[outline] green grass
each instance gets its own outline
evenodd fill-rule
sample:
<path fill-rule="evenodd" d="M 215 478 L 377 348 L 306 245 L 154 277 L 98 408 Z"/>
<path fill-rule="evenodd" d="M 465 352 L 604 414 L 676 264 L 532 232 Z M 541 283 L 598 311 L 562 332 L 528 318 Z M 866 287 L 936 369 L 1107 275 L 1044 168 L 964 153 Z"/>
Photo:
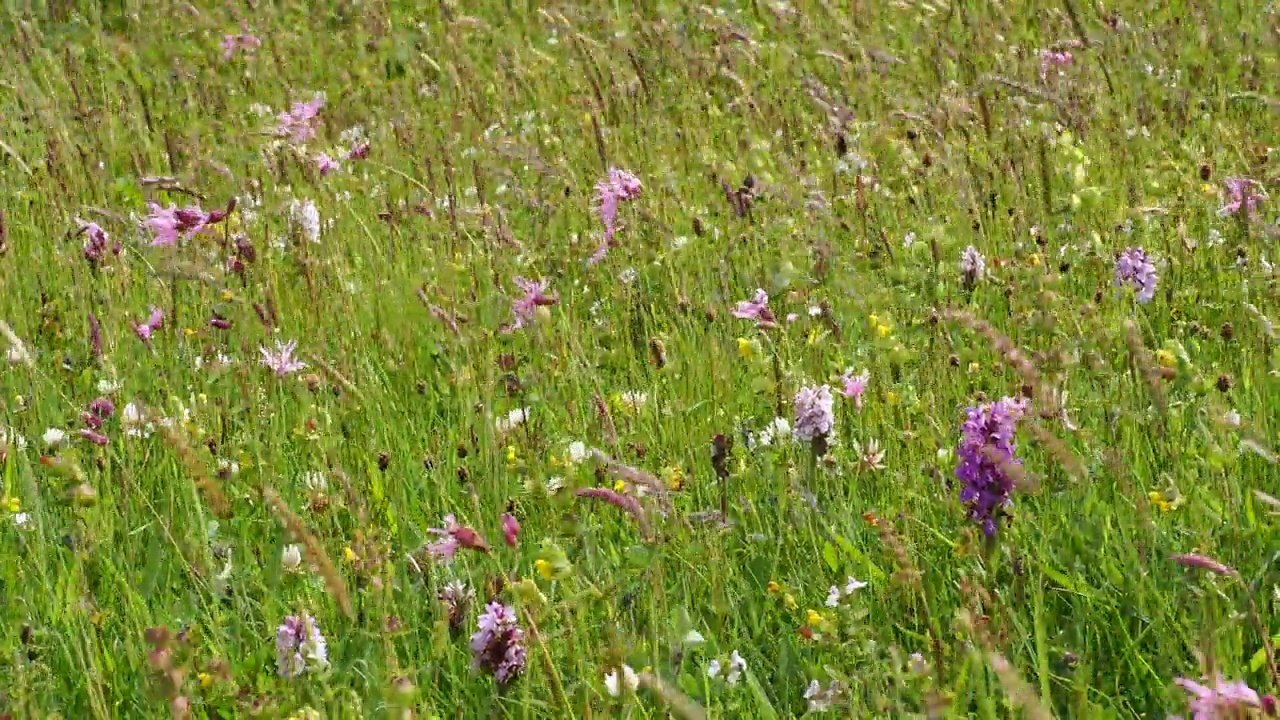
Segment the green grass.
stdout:
<path fill-rule="evenodd" d="M 1280 359 L 1266 317 L 1278 317 L 1274 202 L 1248 220 L 1219 214 L 1226 176 L 1277 186 L 1277 43 L 1263 3 L 1077 2 L 599 4 L 342 2 L 245 6 L 63 2 L 0 14 L 0 212 L 0 313 L 33 360 L 0 366 L 4 515 L 0 520 L 0 714 L 15 717 L 306 717 L 307 707 L 325 717 L 800 717 L 810 680 L 848 682 L 833 716 L 1017 717 L 1023 710 L 1072 718 L 1148 717 L 1187 709 L 1174 679 L 1216 672 L 1274 693 L 1262 639 L 1279 633 Z M 1029 378 L 991 340 L 1003 336 L 1034 366 L 1036 402 L 1017 433 L 1028 484 L 1014 493 L 1014 517 L 988 542 L 958 499 L 955 450 L 965 407 L 1021 393 Z M 838 395 L 829 456 L 788 440 L 750 449 L 743 435 L 791 413 L 800 386 L 839 382 L 846 368 L 871 371 L 863 408 Z M 527 671 L 504 691 L 472 668 L 468 639 L 486 599 L 513 604 L 527 633 Z M 680 488 L 641 500 L 651 532 L 606 502 L 574 497 L 574 488 L 614 485 L 594 460 L 563 462 L 576 440 Z M 329 670 L 288 679 L 276 675 L 275 631 L 287 614 L 313 614 L 328 641 Z M 212 209 L 240 200 L 226 222 L 175 247 L 150 247 L 146 202 L 190 204 Z M 619 209 L 618 244 L 594 267 L 585 263 L 602 238 L 592 188 L 613 165 L 636 173 L 644 191 Z M 1159 289 L 1150 304 L 1113 285 L 1114 255 L 1138 244 L 1159 259 Z M 450 512 L 494 546 L 440 565 L 419 552 Z M 515 276 L 547 279 L 560 300 L 528 327 L 508 333 Z M 317 134 L 301 152 L 271 135 L 276 114 L 323 91 Z M 280 379 L 258 363 L 258 345 L 297 339 L 306 370 Z M 359 125 L 371 153 L 322 178 L 311 157 L 351 143 L 340 134 Z M 100 394 L 115 401 L 103 448 L 79 439 L 82 410 Z M 122 248 L 95 268 L 83 257 L 77 219 L 99 223 Z M 622 662 L 663 682 L 611 699 L 602 678 Z M 478 594 L 455 634 L 437 592 L 457 578 Z M 763 331 L 729 311 L 763 287 L 780 326 Z M 178 422 L 145 438 L 127 435 L 120 416 L 126 403 Z M 299 530 L 337 569 L 326 578 L 311 556 L 291 573 L 280 558 Z M 314 201 L 323 222 L 319 242 L 309 243 L 289 216 L 292 202 Z M 1238 570 L 1238 580 L 1178 566 L 1170 554 L 1202 552 Z M 739 684 L 708 678 L 707 663 L 738 650 L 749 669 Z M 970 244 L 987 257 L 987 277 L 967 288 L 958 261 Z M 1041 78 L 1039 50 L 1072 45 L 1073 63 Z M 222 36 L 247 30 L 263 45 L 222 60 Z M 227 269 L 237 233 L 257 249 L 243 276 Z M 870 583 L 833 611 L 823 601 L 849 575 Z M 167 314 L 148 347 L 133 332 L 154 304 Z M 503 544 L 499 517 L 510 504 L 522 527 L 516 549 Z M 740 216 L 724 193 L 754 181 L 749 212 Z M 731 441 L 722 479 L 712 463 L 715 435 Z M 527 421 L 504 434 L 495 421 L 527 407 Z M 880 470 L 859 455 L 873 439 L 885 453 Z M 92 353 L 88 316 L 100 321 L 103 353 Z M 1064 392 L 1070 425 L 1053 412 L 1050 391 Z M 62 448 L 43 447 L 47 427 L 67 430 Z M 148 628 L 168 628 L 163 658 Z"/>

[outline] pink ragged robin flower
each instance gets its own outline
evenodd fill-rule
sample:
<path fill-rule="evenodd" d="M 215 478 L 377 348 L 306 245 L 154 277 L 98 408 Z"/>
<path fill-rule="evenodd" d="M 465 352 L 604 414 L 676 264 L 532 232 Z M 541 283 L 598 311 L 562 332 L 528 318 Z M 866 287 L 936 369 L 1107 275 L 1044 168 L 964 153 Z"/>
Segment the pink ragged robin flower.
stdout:
<path fill-rule="evenodd" d="M 260 346 L 261 364 L 271 369 L 279 377 L 283 377 L 306 368 L 308 366 L 293 356 L 297 346 L 297 341 L 291 341 L 284 343 L 276 340 L 276 349 L 273 353 L 264 346 Z"/>
<path fill-rule="evenodd" d="M 135 325 L 134 329 L 139 338 L 149 345 L 151 338 L 155 331 L 163 327 L 164 315 L 162 310 L 157 307 L 152 306 L 150 310 L 150 315 L 146 321 Z"/>
<path fill-rule="evenodd" d="M 537 308 L 541 306 L 550 306 L 558 303 L 558 295 L 548 295 L 549 281 L 545 280 L 530 280 L 516 275 L 512 282 L 525 294 L 521 297 L 512 300 L 512 312 L 515 318 L 514 323 L 507 329 L 512 330 L 524 327 L 534 320 Z"/>
<path fill-rule="evenodd" d="M 428 528 L 429 532 L 439 536 L 439 540 L 426 546 L 427 554 L 439 561 L 446 562 L 450 561 L 459 549 L 469 549 L 485 553 L 490 552 L 490 547 L 481 535 L 472 528 L 458 524 L 454 515 L 450 513 L 444 517 L 444 528 Z"/>
<path fill-rule="evenodd" d="M 757 289 L 752 299 L 738 302 L 732 312 L 733 316 L 742 319 L 755 320 L 759 328 L 770 328 L 776 326 L 776 318 L 768 306 L 769 297 L 763 289 Z"/>
<path fill-rule="evenodd" d="M 853 400 L 856 408 L 860 410 L 863 404 L 862 397 L 869 382 L 869 370 L 865 369 L 857 375 L 853 375 L 851 370 L 846 372 L 842 378 L 843 387 L 841 394 Z"/>
<path fill-rule="evenodd" d="M 1261 709 L 1269 715 L 1275 716 L 1275 699 L 1270 697 L 1263 698 L 1243 681 L 1228 681 L 1218 675 L 1213 681 L 1212 687 L 1183 678 L 1174 681 L 1188 693 L 1188 707 L 1194 720 L 1230 720 L 1253 717 L 1250 711 L 1254 709 Z"/>
<path fill-rule="evenodd" d="M 173 205 L 166 208 L 154 203 L 148 203 L 149 213 L 143 222 L 153 233 L 152 246 L 170 246 L 177 243 L 181 234 L 183 241 L 188 240 L 196 234 L 225 219 L 225 212 L 218 210 L 206 213 L 197 205 L 179 208 Z"/>
<path fill-rule="evenodd" d="M 1239 177 L 1225 179 L 1224 186 L 1226 193 L 1226 197 L 1218 213 L 1223 216 L 1239 214 L 1243 211 L 1245 218 L 1250 218 L 1266 196 L 1261 192 L 1262 188 L 1260 183 L 1251 179 Z"/>
<path fill-rule="evenodd" d="M 226 34 L 220 44 L 223 51 L 223 60 L 226 61 L 231 59 L 237 50 L 241 50 L 248 54 L 252 54 L 255 50 L 261 46 L 261 40 L 255 35 L 246 33 L 242 34 Z"/>
<path fill-rule="evenodd" d="M 501 517 L 504 540 L 509 547 L 516 547 L 518 543 L 518 537 L 520 530 L 520 524 L 513 514 L 509 513 L 504 513 Z"/>
<path fill-rule="evenodd" d="M 340 164 L 326 153 L 322 152 L 316 155 L 314 159 L 316 165 L 319 171 L 321 176 L 325 176 L 334 171 L 340 169 Z"/>
<path fill-rule="evenodd" d="M 629 201 L 639 196 L 642 190 L 641 182 L 633 173 L 617 168 L 610 168 L 607 177 L 595 185 L 597 210 L 604 227 L 604 232 L 602 242 L 587 263 L 593 265 L 604 258 L 610 247 L 614 246 L 617 227 L 616 220 L 619 207 L 622 202 Z"/>
<path fill-rule="evenodd" d="M 304 143 L 314 137 L 316 133 L 315 122 L 320 109 L 326 103 L 323 95 L 317 93 L 311 101 L 294 103 L 290 110 L 283 113 L 278 117 L 277 133 L 288 138 L 295 143 Z"/>

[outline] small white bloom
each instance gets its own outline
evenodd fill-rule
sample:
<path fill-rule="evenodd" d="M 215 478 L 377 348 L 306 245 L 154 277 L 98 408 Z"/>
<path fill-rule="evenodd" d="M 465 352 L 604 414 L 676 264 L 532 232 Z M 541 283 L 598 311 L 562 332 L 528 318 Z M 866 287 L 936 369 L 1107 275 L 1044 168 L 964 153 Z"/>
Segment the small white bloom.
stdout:
<path fill-rule="evenodd" d="M 707 676 L 712 679 L 716 679 L 720 675 L 721 669 L 721 664 L 718 659 L 713 659 L 708 663 Z"/>
<path fill-rule="evenodd" d="M 581 462 L 586 459 L 588 452 L 585 443 L 581 441 L 575 441 L 569 444 L 568 453 L 568 459 L 571 464 L 576 464 Z"/>
<path fill-rule="evenodd" d="M 634 282 L 638 275 L 638 273 L 633 267 L 628 267 L 621 272 L 618 279 L 624 284 L 629 285 Z"/>
<path fill-rule="evenodd" d="M 526 421 L 528 414 L 528 408 L 519 408 L 509 412 L 505 418 L 498 418 L 495 422 L 495 427 L 500 434 L 504 434 L 509 432 L 522 424 Z"/>
<path fill-rule="evenodd" d="M 20 364 L 27 364 L 31 362 L 30 356 L 23 347 L 16 346 L 11 346 L 7 352 L 7 361 L 11 364 L 15 365 Z"/>
<path fill-rule="evenodd" d="M 629 666 L 624 664 L 621 669 L 621 678 L 618 671 L 613 671 L 606 674 L 604 678 L 604 683 L 609 694 L 613 697 L 620 697 L 624 686 L 626 690 L 633 692 L 638 688 L 639 682 L 638 674 Z"/>
<path fill-rule="evenodd" d="M 747 669 L 747 665 L 744 659 L 739 654 L 735 649 L 731 654 L 728 672 L 726 676 L 726 682 L 731 685 L 736 685 L 739 681 L 741 674 Z"/>
<path fill-rule="evenodd" d="M 691 630 L 683 637 L 682 644 L 687 647 L 695 647 L 704 643 L 705 639 L 701 633 L 696 630 Z"/>
<path fill-rule="evenodd" d="M 296 228 L 312 243 L 318 243 L 321 226 L 321 217 L 315 204 L 312 200 L 300 201 L 295 199 L 289 205 L 289 216 L 290 226 Z"/>
<path fill-rule="evenodd" d="M 121 412 L 121 422 L 128 436 L 135 437 L 148 437 L 153 432 L 154 428 L 151 424 L 144 421 L 140 408 L 134 403 L 130 402 L 124 406 Z"/>
<path fill-rule="evenodd" d="M 228 476 L 234 476 L 239 474 L 240 468 L 238 462 L 224 458 L 219 458 L 217 465 L 218 474 L 224 474 Z"/>
<path fill-rule="evenodd" d="M 859 590 L 868 586 L 868 582 L 860 581 L 849 575 L 843 592 L 847 595 L 852 594 Z"/>
<path fill-rule="evenodd" d="M 14 515 L 13 518 L 15 525 L 20 529 L 29 529 L 31 522 L 30 514 L 23 512 L 19 512 Z"/>
<path fill-rule="evenodd" d="M 109 378 L 102 378 L 97 384 L 98 393 L 102 395 L 109 395 L 114 393 L 119 389 L 120 385 L 116 380 Z"/>
<path fill-rule="evenodd" d="M 284 569 L 291 572 L 296 570 L 300 567 L 302 560 L 301 550 L 298 544 L 289 544 L 284 547 L 281 557 L 281 564 Z"/>
<path fill-rule="evenodd" d="M 46 447 L 53 448 L 60 446 L 67 440 L 67 434 L 63 429 L 50 427 L 44 433 L 42 437 L 42 442 Z"/>
<path fill-rule="evenodd" d="M 1223 421 L 1228 425 L 1234 427 L 1240 427 L 1242 420 L 1240 414 L 1235 410 L 1233 409 L 1224 414 Z"/>
<path fill-rule="evenodd" d="M 830 608 L 834 608 L 838 607 L 841 596 L 841 590 L 836 586 L 834 585 L 830 587 L 828 596 L 825 602 L 826 607 Z"/>
<path fill-rule="evenodd" d="M 683 249 L 688 243 L 690 239 L 686 236 L 677 236 L 672 241 L 671 245 L 672 249 L 677 251 Z"/>
<path fill-rule="evenodd" d="M 564 478 L 556 476 L 547 479 L 545 483 L 545 488 L 548 493 L 553 494 L 562 489 L 564 484 Z"/>
<path fill-rule="evenodd" d="M 925 675 L 928 671 L 928 667 L 924 657 L 920 652 L 914 652 L 909 657 L 909 668 L 911 672 L 917 675 Z"/>
<path fill-rule="evenodd" d="M 642 409 L 647 402 L 647 393 L 636 391 L 628 391 L 621 394 L 620 398 L 624 406 L 633 412 L 637 412 Z"/>
<path fill-rule="evenodd" d="M 810 317 L 820 317 L 823 313 L 822 307 L 818 305 L 813 305 L 808 308 L 808 313 Z"/>
<path fill-rule="evenodd" d="M 324 492 L 327 488 L 327 479 L 323 473 L 316 471 L 312 471 L 303 474 L 303 484 L 310 490 L 316 492 Z"/>

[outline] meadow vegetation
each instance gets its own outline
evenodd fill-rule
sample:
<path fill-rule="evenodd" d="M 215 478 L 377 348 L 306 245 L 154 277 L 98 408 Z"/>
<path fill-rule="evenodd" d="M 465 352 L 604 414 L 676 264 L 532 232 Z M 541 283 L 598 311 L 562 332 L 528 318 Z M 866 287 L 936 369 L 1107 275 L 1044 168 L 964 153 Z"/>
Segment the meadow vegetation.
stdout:
<path fill-rule="evenodd" d="M 0 19 L 0 636 L 0 717 L 528 718 L 1053 717 L 1271 717 L 1280 685 L 1280 356 L 1275 341 L 1280 89 L 1276 3 L 1174 0 L 573 2 L 360 1 L 208 3 L 50 2 L 8 5 Z"/>

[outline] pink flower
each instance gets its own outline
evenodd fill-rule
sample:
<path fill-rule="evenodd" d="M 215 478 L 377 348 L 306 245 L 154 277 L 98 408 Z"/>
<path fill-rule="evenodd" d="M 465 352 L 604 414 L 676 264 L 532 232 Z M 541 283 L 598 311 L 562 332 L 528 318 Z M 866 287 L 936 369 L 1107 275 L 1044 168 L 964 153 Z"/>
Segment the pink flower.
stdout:
<path fill-rule="evenodd" d="M 168 246 L 176 244 L 181 233 L 184 240 L 188 240 L 196 234 L 225 219 L 225 213 L 221 211 L 206 213 L 197 205 L 180 208 L 172 205 L 165 209 L 154 203 L 148 203 L 149 213 L 144 223 L 153 233 L 152 246 Z"/>
<path fill-rule="evenodd" d="M 303 143 L 315 136 L 316 132 L 314 122 L 318 115 L 320 108 L 326 103 L 323 95 L 317 94 L 312 101 L 303 103 L 294 103 L 290 111 L 280 114 L 277 129 L 278 134 L 290 137 L 294 143 Z"/>
<path fill-rule="evenodd" d="M 261 45 L 261 41 L 257 36 L 250 34 L 227 34 L 221 42 L 221 47 L 223 51 L 223 61 L 231 60 L 236 50 L 242 50 L 250 54 Z"/>
<path fill-rule="evenodd" d="M 327 154 L 322 152 L 316 155 L 314 159 L 321 175 L 324 176 L 340 168 L 339 163 Z"/>
<path fill-rule="evenodd" d="M 135 325 L 135 332 L 139 338 L 149 345 L 150 340 L 154 332 L 163 327 L 164 314 L 162 310 L 157 307 L 152 306 L 150 310 L 150 314 L 148 318 L 145 322 Z"/>
<path fill-rule="evenodd" d="M 86 428 L 79 431 L 80 436 L 84 439 L 98 446 L 106 446 L 109 442 L 109 438 L 95 430 Z"/>
<path fill-rule="evenodd" d="M 1066 51 L 1062 51 L 1042 50 L 1040 53 L 1040 59 L 1041 63 L 1040 74 L 1042 81 L 1046 78 L 1051 68 L 1061 68 L 1071 64 L 1073 60 L 1072 52 Z"/>
<path fill-rule="evenodd" d="M 293 354 L 296 349 L 297 341 L 291 341 L 283 344 L 276 340 L 276 352 L 271 352 L 264 346 L 260 346 L 261 364 L 273 370 L 278 377 L 284 377 L 307 367 L 306 364 L 296 359 Z"/>
<path fill-rule="evenodd" d="M 444 517 L 444 528 L 428 528 L 428 531 L 440 536 L 439 540 L 426 546 L 427 553 L 433 558 L 439 561 L 446 562 L 450 561 L 459 549 L 469 549 L 487 553 L 490 549 L 488 544 L 478 532 L 471 528 L 458 524 L 454 515 L 450 513 Z"/>
<path fill-rule="evenodd" d="M 638 197 L 642 189 L 641 183 L 637 177 L 628 171 L 610 167 L 607 177 L 595 186 L 598 213 L 605 228 L 604 235 L 601 244 L 587 263 L 593 265 L 603 259 L 609 248 L 613 246 L 616 229 L 616 217 L 620 203 Z"/>
<path fill-rule="evenodd" d="M 82 248 L 85 259 L 95 268 L 104 258 L 109 246 L 114 254 L 119 254 L 121 247 L 118 242 L 111 246 L 108 234 L 95 222 L 87 222 L 77 219 L 79 227 L 77 234 L 85 234 L 86 238 Z"/>
<path fill-rule="evenodd" d="M 346 159 L 350 161 L 366 159 L 370 153 L 370 145 L 367 141 L 354 147 L 346 153 Z"/>
<path fill-rule="evenodd" d="M 1213 688 L 1184 678 L 1177 678 L 1174 682 L 1188 692 L 1188 706 L 1194 720 L 1210 720 L 1246 717 L 1245 709 L 1262 707 L 1262 698 L 1244 682 L 1229 682 L 1220 677 L 1215 678 Z"/>
<path fill-rule="evenodd" d="M 558 301 L 558 295 L 546 295 L 550 282 L 546 280 L 533 281 L 519 276 L 513 277 L 513 283 L 524 293 L 523 297 L 517 298 L 512 301 L 512 311 L 516 321 L 507 330 L 512 330 L 521 328 L 533 321 L 537 307 L 555 305 Z"/>
<path fill-rule="evenodd" d="M 856 408 L 860 410 L 863 404 L 862 400 L 862 396 L 866 389 L 869 379 L 869 371 L 865 369 L 859 374 L 854 376 L 849 371 L 841 378 L 844 386 L 841 392 L 844 396 L 853 399 Z"/>
<path fill-rule="evenodd" d="M 755 320 L 760 328 L 774 327 L 776 323 L 776 318 L 768 307 L 768 296 L 763 289 L 757 289 L 753 299 L 738 302 L 731 314 L 738 318 Z"/>
<path fill-rule="evenodd" d="M 1246 218 L 1252 215 L 1265 196 L 1259 192 L 1261 184 L 1253 179 L 1238 178 L 1228 178 L 1223 182 L 1227 193 L 1227 198 L 1218 213 L 1222 216 L 1237 214 L 1243 210 Z"/>
<path fill-rule="evenodd" d="M 520 525 L 517 519 L 510 513 L 504 513 L 501 518 L 504 537 L 506 544 L 511 547 L 516 547 L 518 542 L 518 536 L 520 529 Z"/>

